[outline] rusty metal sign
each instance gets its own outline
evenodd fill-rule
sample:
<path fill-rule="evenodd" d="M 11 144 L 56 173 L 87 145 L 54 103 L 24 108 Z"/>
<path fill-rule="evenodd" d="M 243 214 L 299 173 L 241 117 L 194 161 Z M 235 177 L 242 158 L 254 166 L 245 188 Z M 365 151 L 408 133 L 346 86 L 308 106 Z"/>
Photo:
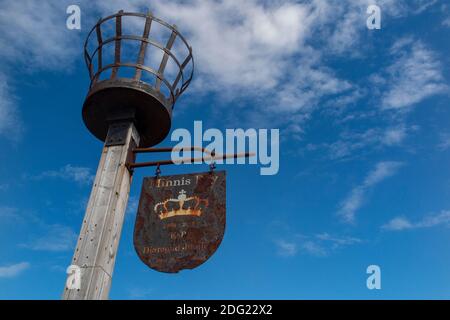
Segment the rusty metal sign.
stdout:
<path fill-rule="evenodd" d="M 144 178 L 134 232 L 134 245 L 137 253 L 141 260 L 151 268 L 161 272 L 174 273 L 184 269 L 192 269 L 203 263 L 213 255 L 223 239 L 226 221 L 226 171 L 213 172 Z"/>

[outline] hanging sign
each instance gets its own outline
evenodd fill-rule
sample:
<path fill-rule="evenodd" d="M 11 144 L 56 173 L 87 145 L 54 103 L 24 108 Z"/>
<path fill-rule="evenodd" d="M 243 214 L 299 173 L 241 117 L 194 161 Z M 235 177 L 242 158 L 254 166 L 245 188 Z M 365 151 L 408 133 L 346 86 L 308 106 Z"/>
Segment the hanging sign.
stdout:
<path fill-rule="evenodd" d="M 144 178 L 134 232 L 134 245 L 137 253 L 141 260 L 151 268 L 161 272 L 174 273 L 184 269 L 193 269 L 209 259 L 219 246 L 224 235 L 226 220 L 226 171 L 213 172 Z"/>

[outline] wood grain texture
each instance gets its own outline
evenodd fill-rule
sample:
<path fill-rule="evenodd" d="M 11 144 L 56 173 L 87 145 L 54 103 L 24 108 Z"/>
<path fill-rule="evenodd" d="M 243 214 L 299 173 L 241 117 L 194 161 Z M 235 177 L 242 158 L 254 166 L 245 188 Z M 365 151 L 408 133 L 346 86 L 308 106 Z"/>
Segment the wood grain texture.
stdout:
<path fill-rule="evenodd" d="M 62 299 L 67 300 L 99 300 L 108 299 L 114 266 L 130 189 L 132 175 L 126 167 L 126 160 L 133 147 L 139 144 L 139 137 L 133 124 L 129 122 L 124 129 L 125 141 L 124 145 L 104 146 L 102 154 L 89 200 L 74 255 L 71 264 L 81 267 L 81 286 L 79 290 L 65 287 Z"/>

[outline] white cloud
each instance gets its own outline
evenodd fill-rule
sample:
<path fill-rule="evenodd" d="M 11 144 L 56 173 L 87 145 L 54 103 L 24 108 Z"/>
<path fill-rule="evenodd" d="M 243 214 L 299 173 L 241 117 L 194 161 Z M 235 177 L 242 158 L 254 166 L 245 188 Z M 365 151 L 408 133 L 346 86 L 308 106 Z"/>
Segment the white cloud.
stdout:
<path fill-rule="evenodd" d="M 442 151 L 448 150 L 450 147 L 450 134 L 448 133 L 442 133 L 440 136 L 440 141 L 438 145 L 438 148 Z"/>
<path fill-rule="evenodd" d="M 412 222 L 405 217 L 401 216 L 402 217 L 397 217 L 391 220 L 380 228 L 384 230 L 391 231 L 399 231 L 413 229 L 429 228 L 441 225 L 445 225 L 450 226 L 450 211 L 442 211 L 441 213 L 434 215 L 430 215 L 425 217 L 421 220 L 416 222 Z"/>
<path fill-rule="evenodd" d="M 377 4 L 380 8 L 382 13 L 382 27 L 394 19 L 409 15 L 413 15 L 418 14 L 425 10 L 432 5 L 435 0 L 377 0 L 333 0 L 325 1 L 317 0 L 312 2 L 314 7 L 318 8 L 318 13 L 316 18 L 314 27 L 318 28 L 321 36 L 325 41 L 325 49 L 335 55 L 343 55 L 356 57 L 364 54 L 364 42 L 367 41 L 367 29 L 366 22 L 368 15 L 366 11 L 369 5 Z"/>
<path fill-rule="evenodd" d="M 374 169 L 367 175 L 362 184 L 354 188 L 347 197 L 341 204 L 338 213 L 343 219 L 346 223 L 353 223 L 355 219 L 355 215 L 357 211 L 361 208 L 364 203 L 366 196 L 367 191 L 389 177 L 395 174 L 402 165 L 403 164 L 399 162 L 395 162 L 390 161 L 386 162 L 381 162 L 377 163 Z"/>
<path fill-rule="evenodd" d="M 351 6 L 344 5 L 333 8 L 339 10 L 334 13 L 337 13 L 336 26 L 336 30 L 340 30 L 337 32 L 333 32 L 329 40 L 329 47 L 335 52 L 339 54 L 350 52 L 350 54 L 355 54 L 356 51 L 351 52 L 351 49 L 358 45 L 360 41 L 360 32 L 366 28 L 366 23 L 367 15 L 365 14 L 367 7 L 361 3 L 354 2 Z"/>
<path fill-rule="evenodd" d="M 13 141 L 17 141 L 21 136 L 23 128 L 22 122 L 19 115 L 16 99 L 10 88 L 7 77 L 3 74 L 2 74 L 0 69 L 0 135 L 8 139 Z"/>
<path fill-rule="evenodd" d="M 89 184 L 93 181 L 94 177 L 92 173 L 90 168 L 74 166 L 70 164 L 64 166 L 57 170 L 51 170 L 43 172 L 40 174 L 31 177 L 32 180 L 41 180 L 47 178 L 58 178 L 66 180 L 73 181 L 80 184 Z"/>
<path fill-rule="evenodd" d="M 442 25 L 446 27 L 450 27 L 450 17 L 448 19 L 447 17 L 444 21 L 443 19 Z"/>
<path fill-rule="evenodd" d="M 22 70 L 50 69 L 67 70 L 72 64 L 74 56 L 80 52 L 79 43 L 73 40 L 79 40 L 79 32 L 68 30 L 65 25 L 65 21 L 67 16 L 65 12 L 69 1 L 42 1 L 24 0 L 19 2 L 13 1 L 1 1 L 0 6 L 0 43 L 6 44 L 0 47 L 0 56 L 3 60 L 4 66 L 6 66 L 10 63 L 15 63 L 20 62 L 25 64 Z"/>
<path fill-rule="evenodd" d="M 230 110 L 230 114 L 235 112 L 242 121 L 267 122 L 294 130 L 296 135 L 300 134 L 304 121 L 308 120 L 314 110 L 325 103 L 327 98 L 342 103 L 353 102 L 362 98 L 360 89 L 331 68 L 327 68 L 326 57 L 337 53 L 358 55 L 363 49 L 361 37 L 367 31 L 365 22 L 367 5 L 374 3 L 368 0 L 352 1 L 329 1 L 313 0 L 300 3 L 296 1 L 223 0 L 213 1 L 205 0 L 175 1 L 157 0 L 150 2 L 146 0 L 112 0 L 94 2 L 82 1 L 82 28 L 90 28 L 95 15 L 105 16 L 121 9 L 144 12 L 151 9 L 155 15 L 177 25 L 193 47 L 196 64 L 195 80 L 187 92 L 197 94 L 214 92 L 219 95 L 223 105 L 233 105 L 235 109 L 239 109 L 239 104 L 229 102 L 237 98 L 243 101 L 250 99 L 257 104 L 258 108 L 247 110 Z M 81 59 L 81 32 L 65 29 L 66 8 L 70 0 L 40 2 L 25 0 L 21 2 L 1 2 L 0 7 L 0 42 L 9 44 L 0 48 L 0 57 L 8 64 L 20 62 L 22 67 L 26 61 L 31 69 L 64 70 Z M 395 71 L 401 68 L 394 65 L 390 70 L 392 74 L 392 88 L 383 98 L 386 107 L 400 107 L 407 103 L 415 103 L 424 98 L 442 91 L 442 86 L 435 75 L 427 74 L 421 83 L 412 71 L 398 77 Z M 398 17 L 427 9 L 431 2 L 420 0 L 377 0 L 377 4 L 383 9 L 383 17 Z M 433 71 L 438 64 L 428 63 L 429 51 L 416 45 L 410 59 L 406 56 L 397 63 L 404 65 L 413 60 L 420 60 L 420 71 Z M 409 94 L 402 90 L 404 84 L 411 78 L 420 85 L 426 84 L 424 92 Z M 403 82 L 394 85 L 395 81 L 404 78 Z M 10 113 L 17 108 L 4 109 Z M 2 119 L 0 115 L 0 135 Z"/>
<path fill-rule="evenodd" d="M 384 133 L 383 139 L 383 143 L 389 146 L 396 145 L 400 144 L 406 137 L 407 133 L 406 132 L 406 128 L 403 126 L 399 126 L 395 127 L 392 127 L 387 129 Z"/>
<path fill-rule="evenodd" d="M 157 0 L 151 3 L 152 12 L 167 21 L 177 24 L 192 46 L 196 63 L 196 71 L 195 80 L 187 92 L 197 94 L 213 92 L 220 97 L 218 106 L 226 106 L 232 120 L 249 121 L 251 125 L 264 126 L 269 123 L 274 126 L 286 126 L 298 136 L 302 130 L 302 125 L 325 98 L 336 98 L 349 95 L 360 98 L 355 92 L 357 88 L 349 81 L 338 76 L 333 69 L 326 67 L 321 56 L 328 53 L 322 44 L 314 43 L 321 39 L 328 39 L 322 35 L 323 26 L 339 35 L 342 31 L 335 28 L 336 9 L 346 7 L 340 2 L 311 1 L 304 3 L 289 1 L 230 0 L 220 1 L 195 0 L 186 2 Z M 141 10 L 150 4 L 145 1 L 112 1 L 98 4 L 99 8 L 103 15 L 121 8 L 128 10 Z M 233 103 L 234 99 L 254 101 L 258 108 L 241 110 L 239 106 L 244 104 Z M 228 108 L 231 103 L 235 108 Z"/>
<path fill-rule="evenodd" d="M 386 224 L 382 226 L 382 229 L 396 231 L 407 229 L 411 229 L 413 226 L 409 220 L 407 218 L 403 217 L 398 217 L 393 219 Z"/>
<path fill-rule="evenodd" d="M 100 9 L 106 14 L 115 8 L 123 7 L 135 9 L 151 5 L 154 14 L 179 26 L 182 31 L 188 38 L 193 48 L 195 57 L 197 61 L 197 86 L 202 89 L 225 90 L 236 89 L 240 91 L 250 88 L 254 90 L 261 90 L 272 89 L 283 75 L 290 62 L 288 58 L 302 49 L 302 44 L 311 23 L 309 16 L 310 6 L 289 1 L 281 2 L 264 2 L 253 0 L 241 1 L 237 0 L 217 1 L 195 0 L 186 2 L 157 0 L 150 4 L 146 1 L 113 2 L 99 4 Z"/>
<path fill-rule="evenodd" d="M 45 251 L 58 252 L 72 250 L 75 246 L 77 235 L 70 227 L 65 226 L 57 224 L 46 226 L 44 232 L 46 234 L 27 243 L 19 245 L 22 247 L 33 250 L 40 251 Z"/>
<path fill-rule="evenodd" d="M 308 254 L 313 256 L 322 257 L 327 256 L 331 253 L 341 248 L 361 243 L 363 241 L 359 238 L 344 236 L 334 236 L 327 233 L 321 233 L 308 236 L 299 234 L 289 239 L 278 239 L 275 243 L 277 247 L 277 252 L 280 256 L 287 257 L 293 257 L 300 253 Z"/>
<path fill-rule="evenodd" d="M 69 0 L 59 1 L 42 1 L 24 0 L 19 2 L 15 1 L 0 1 L 0 44 L 0 58 L 2 62 L 0 69 L 0 135 L 16 141 L 20 138 L 24 127 L 20 115 L 18 104 L 13 93 L 16 79 L 20 74 L 32 72 L 39 70 L 52 70 L 65 71 L 70 70 L 80 51 L 80 33 L 67 30 L 65 26 L 66 15 L 65 10 Z"/>
<path fill-rule="evenodd" d="M 319 257 L 323 257 L 327 255 L 328 254 L 326 250 L 322 245 L 317 242 L 309 240 L 307 240 L 303 242 L 302 241 L 301 246 L 302 252 L 315 256 Z"/>
<path fill-rule="evenodd" d="M 40 251 L 52 251 L 56 252 L 70 250 L 74 248 L 77 237 L 77 235 L 70 227 L 59 224 L 49 224 L 42 220 L 41 215 L 36 214 L 33 210 L 20 210 L 14 207 L 0 206 L 0 221 L 4 223 L 7 226 L 14 226 L 19 223 L 26 226 L 30 229 L 30 233 L 24 233 L 27 237 L 24 242 L 19 244 L 18 247 Z"/>
<path fill-rule="evenodd" d="M 329 158 L 333 160 L 338 159 L 345 159 L 353 156 L 359 150 L 365 149 L 368 147 L 377 145 L 380 141 L 381 135 L 380 130 L 372 128 L 362 132 L 345 132 L 341 133 L 340 139 L 332 143 L 326 143 L 321 146 L 328 150 L 328 154 Z"/>
<path fill-rule="evenodd" d="M 297 245 L 295 242 L 293 242 L 281 239 L 275 242 L 277 246 L 279 255 L 288 257 L 291 256 L 295 256 L 298 250 Z"/>
<path fill-rule="evenodd" d="M 442 66 L 436 54 L 425 46 L 422 42 L 408 38 L 404 38 L 397 41 L 392 47 L 391 52 L 396 58 L 395 62 L 387 68 L 388 85 L 388 89 L 382 98 L 382 107 L 385 109 L 400 109 L 410 107 L 434 95 L 448 92 L 448 87 L 442 74 Z"/>
<path fill-rule="evenodd" d="M 28 262 L 23 262 L 21 263 L 15 264 L 7 266 L 0 266 L 0 278 L 12 278 L 17 276 L 26 270 L 31 266 Z"/>
<path fill-rule="evenodd" d="M 438 0 L 418 0 L 417 3 L 418 7 L 414 9 L 414 14 L 419 14 L 425 11 L 429 8 L 430 8 L 438 2 Z"/>
<path fill-rule="evenodd" d="M 401 145 L 407 137 L 409 131 L 415 130 L 415 127 L 407 127 L 403 124 L 391 126 L 384 128 L 370 128 L 364 131 L 345 131 L 341 132 L 338 140 L 329 143 L 309 144 L 306 145 L 306 150 L 311 151 L 320 151 L 323 155 L 325 150 L 327 158 L 334 160 L 347 160 L 375 150 L 378 150 L 385 147 L 389 147 Z"/>
<path fill-rule="evenodd" d="M 299 62 L 299 67 L 291 69 L 288 74 L 291 81 L 281 85 L 278 91 L 274 94 L 274 98 L 269 100 L 268 106 L 272 111 L 285 113 L 286 112 L 295 113 L 300 111 L 305 112 L 311 112 L 315 106 L 317 107 L 322 98 L 333 96 L 345 93 L 351 94 L 356 90 L 350 82 L 338 78 L 333 71 L 327 68 L 319 66 L 317 61 L 305 61 Z"/>
<path fill-rule="evenodd" d="M 336 248 L 342 246 L 346 246 L 360 243 L 363 241 L 361 239 L 353 237 L 339 237 L 333 236 L 327 233 L 316 234 L 316 238 L 321 240 L 327 242 L 331 243 L 333 248 Z"/>
<path fill-rule="evenodd" d="M 389 162 L 380 162 L 378 163 L 373 171 L 371 171 L 364 181 L 363 187 L 368 188 L 373 186 L 379 183 L 385 179 L 395 174 L 401 166 L 402 164 L 399 162 L 387 161 Z"/>
<path fill-rule="evenodd" d="M 0 206 L 0 220 L 4 221 L 2 222 L 9 220 L 18 221 L 22 221 L 22 217 L 19 215 L 19 211 L 17 208 L 4 206 Z"/>

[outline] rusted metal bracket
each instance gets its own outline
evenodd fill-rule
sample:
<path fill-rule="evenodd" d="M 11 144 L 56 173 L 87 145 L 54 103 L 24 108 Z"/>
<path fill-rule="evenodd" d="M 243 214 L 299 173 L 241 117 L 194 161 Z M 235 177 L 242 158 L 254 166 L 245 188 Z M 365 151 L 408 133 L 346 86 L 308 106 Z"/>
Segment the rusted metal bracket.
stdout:
<path fill-rule="evenodd" d="M 109 128 L 107 137 L 105 142 L 105 146 L 109 147 L 111 146 L 115 146 L 124 145 L 126 141 L 129 127 L 129 123 L 125 121 L 120 121 L 122 122 L 116 122 L 111 124 Z"/>
<path fill-rule="evenodd" d="M 207 154 L 207 156 L 198 157 L 194 158 L 195 157 L 181 159 L 176 162 L 172 160 L 165 160 L 146 162 L 138 163 L 130 162 L 126 164 L 127 168 L 132 172 L 135 168 L 150 167 L 155 166 L 159 167 L 163 165 L 186 164 L 198 162 L 209 161 L 213 161 L 213 163 L 217 160 L 224 160 L 230 158 L 235 158 L 250 157 L 255 156 L 255 153 L 249 153 L 227 154 L 215 154 L 214 150 L 212 152 L 204 148 L 200 147 L 186 147 L 172 148 L 137 148 L 133 150 L 133 154 L 146 153 L 173 152 L 174 151 L 200 151 Z"/>

